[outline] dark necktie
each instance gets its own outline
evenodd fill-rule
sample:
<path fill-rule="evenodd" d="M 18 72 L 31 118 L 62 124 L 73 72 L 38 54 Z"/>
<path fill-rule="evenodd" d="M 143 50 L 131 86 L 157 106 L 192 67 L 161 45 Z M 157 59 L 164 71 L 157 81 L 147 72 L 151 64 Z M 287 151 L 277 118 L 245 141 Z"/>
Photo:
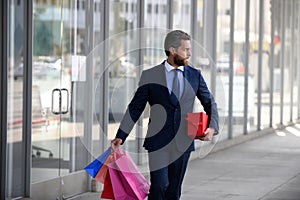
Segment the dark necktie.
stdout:
<path fill-rule="evenodd" d="M 180 84 L 178 76 L 178 73 L 181 73 L 178 71 L 180 71 L 179 69 L 175 69 L 173 70 L 174 72 L 174 76 L 172 88 L 173 93 L 174 93 L 178 100 L 180 99 Z"/>

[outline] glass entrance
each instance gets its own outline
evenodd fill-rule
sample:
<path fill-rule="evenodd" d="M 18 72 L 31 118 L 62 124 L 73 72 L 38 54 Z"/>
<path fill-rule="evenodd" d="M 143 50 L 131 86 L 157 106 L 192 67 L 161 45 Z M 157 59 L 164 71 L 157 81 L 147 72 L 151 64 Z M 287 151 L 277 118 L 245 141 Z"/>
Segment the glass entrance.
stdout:
<path fill-rule="evenodd" d="M 32 195 L 37 198 L 41 197 L 40 184 L 50 186 L 47 195 L 51 198 L 64 199 L 86 191 L 89 187 L 87 174 L 83 170 L 89 161 L 103 150 L 103 141 L 100 145 L 100 132 L 104 132 L 99 123 L 102 110 L 101 105 L 102 92 L 101 87 L 102 76 L 100 72 L 101 61 L 100 26 L 100 0 L 88 1 L 55 0 L 47 1 L 35 0 L 33 7 L 34 18 L 33 25 L 33 66 L 32 89 L 32 168 L 31 181 L 33 186 Z M 99 20 L 93 21 L 93 17 Z M 96 104 L 94 98 L 97 98 Z"/>
<path fill-rule="evenodd" d="M 35 0 L 33 4 L 33 41 L 32 86 L 32 165 L 31 182 L 34 183 L 45 181 L 59 177 L 63 171 L 68 171 L 69 167 L 69 155 L 64 152 L 61 147 L 63 142 L 61 135 L 61 129 L 62 115 L 69 115 L 69 97 L 70 83 L 67 79 L 68 75 L 68 71 L 64 68 L 62 61 L 61 40 L 62 42 L 62 29 L 61 25 L 62 15 L 62 1 L 43 1 Z"/>

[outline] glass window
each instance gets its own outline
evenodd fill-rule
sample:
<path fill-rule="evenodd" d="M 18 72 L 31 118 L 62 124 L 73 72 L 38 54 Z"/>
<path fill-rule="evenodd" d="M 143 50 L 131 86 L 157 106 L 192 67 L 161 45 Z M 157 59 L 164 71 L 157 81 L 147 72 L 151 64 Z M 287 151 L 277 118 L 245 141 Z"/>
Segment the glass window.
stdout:
<path fill-rule="evenodd" d="M 180 29 L 190 34 L 191 28 L 191 1 L 179 0 L 174 0 L 173 3 L 174 3 L 173 18 L 174 18 L 173 23 L 173 28 L 176 29 Z"/>
<path fill-rule="evenodd" d="M 228 117 L 228 113 L 229 107 L 228 108 L 229 94 L 229 60 L 230 50 L 229 46 L 230 42 L 230 0 L 219 0 L 217 3 L 218 7 L 217 24 L 217 36 L 216 55 L 217 53 L 216 60 L 217 79 L 216 90 L 216 94 L 215 98 L 218 103 L 220 122 L 223 122 Z M 220 127 L 222 132 L 218 139 L 223 140 L 228 138 L 228 125 L 227 123 L 222 127 Z M 219 124 L 222 125 L 224 124 Z"/>
<path fill-rule="evenodd" d="M 136 6 L 125 6 L 127 5 L 124 1 L 117 1 L 111 0 L 109 11 L 110 16 L 109 31 L 109 47 L 108 58 L 109 62 L 107 68 L 109 72 L 108 102 L 109 106 L 109 116 L 108 135 L 107 139 L 110 140 L 114 138 L 121 120 L 137 86 L 137 83 L 139 79 L 138 72 L 138 60 L 139 52 L 138 31 L 137 27 L 138 21 L 137 11 L 131 8 L 136 7 L 137 0 L 128 1 Z M 137 146 L 135 133 L 136 129 L 134 128 L 131 133 L 131 134 L 127 139 L 124 148 L 133 152 L 137 152 Z"/>
<path fill-rule="evenodd" d="M 284 78 L 283 76 L 284 87 L 283 92 L 284 90 L 283 97 L 284 95 L 283 102 L 283 123 L 286 123 L 290 121 L 290 115 L 291 111 L 290 108 L 291 104 L 291 100 L 290 99 L 292 90 L 291 79 L 294 79 L 293 74 L 291 74 L 292 66 L 291 58 L 292 50 L 292 44 L 295 41 L 291 41 L 292 35 L 291 37 L 292 31 L 292 26 L 291 22 L 292 18 L 291 12 L 292 14 L 292 2 L 294 1 L 286 1 L 285 8 L 285 42 L 284 63 Z"/>
<path fill-rule="evenodd" d="M 102 40 L 103 32 L 102 15 L 100 7 L 104 2 L 100 0 L 94 0 L 94 6 L 99 8 L 93 13 L 94 20 L 93 31 L 94 40 L 93 48 L 91 52 L 87 56 L 93 64 L 92 76 L 93 78 L 93 110 L 92 139 L 93 143 L 92 148 L 92 156 L 96 156 L 100 154 L 104 149 L 102 141 L 106 139 L 100 135 L 104 136 L 103 132 L 104 130 L 101 121 L 104 114 L 102 108 L 104 100 L 103 90 L 102 86 L 104 81 L 103 58 L 103 54 L 104 44 Z"/>
<path fill-rule="evenodd" d="M 248 128 L 249 131 L 253 131 L 257 130 L 257 99 L 258 77 L 258 55 L 259 27 L 259 0 L 253 0 L 255 1 L 250 1 L 250 16 L 249 37 L 250 46 L 249 53 L 249 77 L 251 77 L 251 82 L 254 89 L 254 93 L 253 94 L 253 89 L 248 88 L 248 98 L 249 96 L 248 105 L 248 117 L 254 116 L 252 117 L 254 118 L 250 118 L 250 123 L 248 124 L 250 128 Z M 264 76 L 267 76 L 269 71 L 265 68 L 263 72 Z M 266 86 L 267 81 L 266 80 L 262 86 L 262 91 Z M 267 58 L 262 59 L 266 61 Z M 252 103 L 250 102 L 254 102 L 254 106 Z M 265 79 L 268 80 L 270 79 Z"/>
<path fill-rule="evenodd" d="M 204 29 L 203 12 L 204 8 L 203 7 L 203 0 L 197 0 L 197 8 L 196 21 L 197 22 L 193 23 L 196 31 L 196 33 L 193 38 L 192 43 L 192 59 L 194 63 L 192 63 L 193 66 L 205 70 L 205 66 L 209 63 L 205 63 L 205 59 L 204 61 L 203 58 L 207 58 L 210 56 L 206 55 L 206 51 L 203 47 L 203 34 Z"/>
<path fill-rule="evenodd" d="M 268 128 L 270 124 L 270 94 L 271 96 L 270 89 L 271 81 L 270 72 L 270 61 L 269 63 L 270 57 L 271 35 L 271 14 L 270 1 L 264 1 L 264 17 L 263 28 L 264 34 L 263 38 L 262 63 L 262 85 L 261 106 L 261 128 Z"/>
<path fill-rule="evenodd" d="M 273 37 L 274 45 L 274 49 L 273 66 L 274 70 L 273 75 L 274 82 L 273 80 L 273 114 L 272 119 L 273 125 L 278 124 L 280 120 L 280 73 L 281 75 L 280 68 L 280 54 L 281 44 L 280 31 L 281 17 L 277 16 L 282 16 L 280 7 L 282 6 L 280 1 L 272 1 L 272 3 L 273 9 L 276 14 L 274 17 L 274 39 Z"/>
<path fill-rule="evenodd" d="M 153 10 L 149 13 L 145 13 L 145 19 L 144 23 L 146 28 L 144 32 L 145 36 L 145 46 L 144 67 L 146 69 L 154 66 L 161 62 L 165 59 L 165 55 L 163 47 L 164 41 L 165 36 L 168 31 L 166 30 L 167 26 L 167 14 L 165 10 L 165 6 L 167 6 L 167 0 L 155 0 L 153 1 L 145 1 L 145 6 L 149 8 L 150 7 L 154 8 L 157 4 L 158 12 L 156 12 Z"/>
<path fill-rule="evenodd" d="M 245 29 L 246 9 L 245 4 L 246 6 L 246 0 L 235 1 L 234 26 L 234 35 L 233 70 L 233 105 L 232 109 L 233 113 L 233 138 L 237 135 L 243 134 L 244 114 L 244 92 L 245 86 L 244 70 L 245 62 L 244 64 L 245 58 Z M 254 119 L 253 112 L 252 111 L 254 107 L 254 86 L 253 88 L 254 81 L 252 76 L 248 76 L 248 102 L 250 114 L 248 112 L 248 117 Z M 245 119 L 249 122 L 251 122 L 251 119 L 249 120 Z"/>

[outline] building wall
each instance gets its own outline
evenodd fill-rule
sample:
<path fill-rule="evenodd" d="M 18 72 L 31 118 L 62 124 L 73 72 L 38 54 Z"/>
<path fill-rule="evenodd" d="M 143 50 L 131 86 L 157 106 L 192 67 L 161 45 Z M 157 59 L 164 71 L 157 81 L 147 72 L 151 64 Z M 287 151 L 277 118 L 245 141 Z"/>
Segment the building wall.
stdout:
<path fill-rule="evenodd" d="M 1 11 L 7 9 L 7 15 L 1 17 L 1 59 L 1 73 L 1 115 L 7 117 L 0 119 L 1 123 L 6 125 L 1 130 L 1 148 L 3 149 L 1 159 L 1 199 L 9 199 L 28 196 L 36 197 L 46 192 L 49 198 L 75 195 L 92 189 L 89 177 L 85 175 L 83 169 L 86 164 L 105 150 L 110 144 L 110 140 L 114 137 L 127 105 L 135 91 L 142 71 L 160 63 L 165 59 L 163 44 L 166 33 L 172 29 L 181 29 L 191 34 L 193 44 L 191 66 L 201 69 L 209 87 L 215 96 L 220 116 L 220 134 L 214 138 L 214 142 L 230 139 L 237 136 L 293 122 L 299 118 L 300 109 L 299 100 L 300 91 L 299 48 L 299 0 L 284 1 L 276 0 L 253 0 L 246 6 L 248 0 L 231 1 L 227 0 L 153 0 L 119 0 L 64 1 L 54 0 L 38 0 L 26 2 L 15 0 L 0 1 Z M 124 145 L 124 149 L 130 153 L 139 166 L 147 165 L 147 156 L 142 144 L 147 128 L 150 107 L 146 106 L 145 112 Z M 202 111 L 201 103 L 197 103 L 194 111 Z M 197 148 L 202 145 L 201 141 L 196 141 Z M 71 184 L 75 179 L 78 183 L 77 187 Z M 51 191 L 47 191 L 47 187 L 51 187 Z"/>

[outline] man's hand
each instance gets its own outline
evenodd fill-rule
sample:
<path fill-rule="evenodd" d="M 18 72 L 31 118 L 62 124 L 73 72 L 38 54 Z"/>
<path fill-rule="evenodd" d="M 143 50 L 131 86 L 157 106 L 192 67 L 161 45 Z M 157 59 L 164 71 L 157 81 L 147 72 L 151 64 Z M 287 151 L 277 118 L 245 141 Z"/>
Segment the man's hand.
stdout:
<path fill-rule="evenodd" d="M 203 141 L 211 141 L 213 137 L 215 132 L 214 128 L 207 128 L 205 132 L 206 136 L 202 137 L 196 137 L 196 139 L 199 139 Z"/>
<path fill-rule="evenodd" d="M 111 146 L 113 150 L 117 149 L 121 144 L 122 143 L 122 139 L 118 138 L 116 138 L 111 141 Z"/>

